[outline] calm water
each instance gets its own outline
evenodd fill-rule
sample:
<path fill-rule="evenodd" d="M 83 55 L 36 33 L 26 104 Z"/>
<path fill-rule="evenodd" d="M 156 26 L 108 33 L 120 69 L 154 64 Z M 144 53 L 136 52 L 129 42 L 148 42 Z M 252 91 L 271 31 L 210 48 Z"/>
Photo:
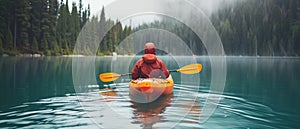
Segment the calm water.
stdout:
<path fill-rule="evenodd" d="M 85 92 L 77 93 L 75 92 L 72 73 L 72 58 L 64 57 L 50 57 L 36 58 L 0 57 L 0 128 L 172 128 L 211 128 L 215 129 L 242 128 L 249 129 L 254 128 L 295 129 L 300 128 L 300 104 L 299 100 L 300 96 L 300 78 L 300 58 L 232 57 L 226 57 L 227 67 L 226 86 L 216 109 L 210 118 L 204 123 L 199 122 L 201 113 L 210 88 L 212 71 L 210 61 L 208 57 L 199 57 L 193 60 L 199 63 L 203 64 L 203 70 L 200 74 L 194 75 L 184 75 L 177 73 L 172 73 L 175 83 L 174 93 L 172 95 L 161 97 L 157 100 L 148 104 L 139 104 L 131 100 L 128 94 L 128 85 L 129 77 L 120 78 L 113 83 L 103 83 L 99 80 L 95 83 L 87 84 L 83 82 L 80 88 Z M 130 71 L 132 63 L 136 60 L 128 57 L 118 57 L 116 60 L 109 57 L 98 57 L 95 62 L 95 80 L 99 73 L 107 72 L 111 71 L 119 73 L 126 73 Z M 190 58 L 182 57 L 161 57 L 166 63 L 169 69 L 175 69 L 179 68 L 181 62 L 190 63 L 194 63 Z M 99 87 L 106 89 L 101 89 L 99 94 Z"/>

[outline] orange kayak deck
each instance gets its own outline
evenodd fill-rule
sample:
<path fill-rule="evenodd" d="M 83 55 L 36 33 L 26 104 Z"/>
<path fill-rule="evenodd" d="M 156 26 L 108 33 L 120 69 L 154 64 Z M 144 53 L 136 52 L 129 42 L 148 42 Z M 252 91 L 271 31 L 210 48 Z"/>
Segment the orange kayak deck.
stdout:
<path fill-rule="evenodd" d="M 155 93 L 161 93 L 161 95 L 167 95 L 173 93 L 174 82 L 172 76 L 170 75 L 167 79 L 153 78 L 139 79 L 130 81 L 129 85 L 130 87 L 130 92 L 131 94 L 142 93 L 150 93 L 148 94 Z"/>
<path fill-rule="evenodd" d="M 172 77 L 171 75 L 166 79 L 154 78 L 150 78 L 133 80 L 129 82 L 130 92 L 129 90 L 130 97 L 132 100 L 138 103 L 149 103 L 154 101 L 160 97 L 161 96 L 165 96 L 173 93 L 174 82 Z"/>

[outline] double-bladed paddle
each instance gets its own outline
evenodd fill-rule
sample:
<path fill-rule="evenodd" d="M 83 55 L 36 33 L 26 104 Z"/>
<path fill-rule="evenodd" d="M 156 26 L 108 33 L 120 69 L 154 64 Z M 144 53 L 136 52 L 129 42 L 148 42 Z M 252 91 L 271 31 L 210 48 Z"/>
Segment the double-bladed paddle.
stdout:
<path fill-rule="evenodd" d="M 168 71 L 171 72 L 179 72 L 185 74 L 194 74 L 199 73 L 202 69 L 202 65 L 200 64 L 189 64 L 191 65 L 187 65 L 179 69 L 173 70 Z M 110 82 L 115 80 L 122 76 L 127 76 L 133 74 L 131 73 L 122 74 L 112 73 L 103 73 L 99 75 L 100 80 L 103 82 Z"/>

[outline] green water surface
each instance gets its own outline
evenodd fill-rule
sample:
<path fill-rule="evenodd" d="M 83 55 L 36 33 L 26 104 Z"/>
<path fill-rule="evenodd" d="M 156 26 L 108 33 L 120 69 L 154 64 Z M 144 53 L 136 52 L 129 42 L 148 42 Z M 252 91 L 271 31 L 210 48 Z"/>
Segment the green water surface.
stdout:
<path fill-rule="evenodd" d="M 203 71 L 199 74 L 200 80 L 194 80 L 198 82 L 193 82 L 193 75 L 189 76 L 178 73 L 172 73 L 175 83 L 173 95 L 164 97 L 153 103 L 146 105 L 142 105 L 133 102 L 129 99 L 128 86 L 129 77 L 121 78 L 113 83 L 103 83 L 97 78 L 99 73 L 108 72 L 126 73 L 131 71 L 132 64 L 139 58 L 119 57 L 116 60 L 111 57 L 97 57 L 95 60 L 95 79 L 97 80 L 95 84 L 83 84 L 83 87 L 90 89 L 90 94 L 99 97 L 89 102 L 102 103 L 99 105 L 108 105 L 115 112 L 121 115 L 114 116 L 110 115 L 111 111 L 101 106 L 97 109 L 87 110 L 80 102 L 74 89 L 72 72 L 72 58 L 68 57 L 46 57 L 36 58 L 14 57 L 0 57 L 0 128 L 127 128 L 168 128 L 172 127 L 177 128 L 219 128 L 223 129 L 234 128 L 264 128 L 293 129 L 300 128 L 300 105 L 299 101 L 300 95 L 300 58 L 242 57 L 226 57 L 226 62 L 227 68 L 225 89 L 215 111 L 206 122 L 200 124 L 199 119 L 205 100 L 210 88 L 212 71 L 209 57 L 201 57 L 193 58 L 194 62 L 189 58 L 181 57 L 161 57 L 169 69 L 176 69 L 180 67 L 179 61 L 189 63 L 195 62 L 203 64 Z M 177 117 L 186 106 L 191 107 L 183 117 Z M 99 119 L 92 119 L 88 112 L 95 112 L 97 110 Z M 99 88 L 114 88 L 99 94 Z M 182 82 L 183 78 L 191 78 L 191 82 Z M 190 96 L 196 96 L 196 100 L 190 98 Z M 194 87 L 199 87 L 197 92 Z M 130 64 L 128 68 L 125 63 Z"/>

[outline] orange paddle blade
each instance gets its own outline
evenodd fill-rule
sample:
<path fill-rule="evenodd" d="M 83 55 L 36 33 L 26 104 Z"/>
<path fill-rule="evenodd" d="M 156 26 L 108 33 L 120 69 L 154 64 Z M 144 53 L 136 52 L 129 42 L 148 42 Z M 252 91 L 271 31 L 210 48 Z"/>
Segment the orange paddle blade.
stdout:
<path fill-rule="evenodd" d="M 202 69 L 202 65 L 200 64 L 189 64 L 191 65 L 187 65 L 177 70 L 177 72 L 180 72 L 184 74 L 194 74 L 199 73 Z"/>
<path fill-rule="evenodd" d="M 106 82 L 110 82 L 115 80 L 119 78 L 121 75 L 116 73 L 102 73 L 104 74 L 100 74 L 99 77 L 101 81 Z"/>

